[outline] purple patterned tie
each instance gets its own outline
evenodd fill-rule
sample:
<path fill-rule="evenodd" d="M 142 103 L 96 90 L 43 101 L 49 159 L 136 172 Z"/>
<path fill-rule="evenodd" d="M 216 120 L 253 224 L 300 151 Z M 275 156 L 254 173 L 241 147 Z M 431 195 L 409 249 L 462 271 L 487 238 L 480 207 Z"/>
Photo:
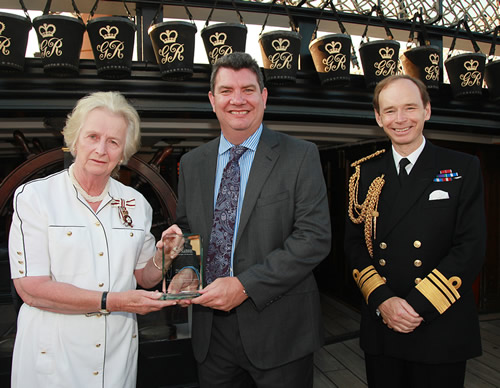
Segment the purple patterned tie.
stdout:
<path fill-rule="evenodd" d="M 230 149 L 230 159 L 224 170 L 222 177 L 214 212 L 213 224 L 210 239 L 206 263 L 206 281 L 207 285 L 214 281 L 216 278 L 229 276 L 230 272 L 230 264 L 233 238 L 234 234 L 240 186 L 240 176 L 239 159 L 248 148 L 241 146 L 235 146 Z"/>

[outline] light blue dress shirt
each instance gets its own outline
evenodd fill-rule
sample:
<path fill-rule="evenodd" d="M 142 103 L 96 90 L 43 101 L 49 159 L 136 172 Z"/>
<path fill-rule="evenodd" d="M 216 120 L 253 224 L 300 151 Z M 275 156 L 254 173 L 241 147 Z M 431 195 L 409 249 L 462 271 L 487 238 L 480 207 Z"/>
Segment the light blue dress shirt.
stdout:
<path fill-rule="evenodd" d="M 238 202 L 236 219 L 231 254 L 230 276 L 233 276 L 233 261 L 234 251 L 243 201 L 250 171 L 258 144 L 262 133 L 263 128 L 262 123 L 258 130 L 243 142 L 241 145 L 247 148 L 247 151 L 243 154 L 239 160 L 240 172 L 240 192 Z M 220 144 L 219 145 L 217 167 L 215 182 L 214 197 L 214 210 L 215 208 L 218 194 L 224 169 L 229 161 L 230 154 L 230 150 L 234 145 L 231 143 L 221 134 Z"/>

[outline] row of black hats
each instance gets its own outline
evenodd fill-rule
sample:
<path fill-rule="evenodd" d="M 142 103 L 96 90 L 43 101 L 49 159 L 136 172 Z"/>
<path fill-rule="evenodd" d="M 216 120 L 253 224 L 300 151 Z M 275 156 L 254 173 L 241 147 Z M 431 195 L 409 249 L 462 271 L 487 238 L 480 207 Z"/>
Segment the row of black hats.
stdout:
<path fill-rule="evenodd" d="M 73 0 L 72 1 L 76 17 L 51 14 L 49 0 L 42 15 L 31 20 L 21 0 L 25 13 L 25 17 L 0 11 L 0 71 L 23 71 L 29 30 L 34 26 L 37 35 L 44 71 L 53 76 L 76 76 L 79 72 L 79 63 L 84 31 L 88 32 L 98 75 L 108 79 L 121 79 L 130 76 L 136 31 L 136 25 L 127 8 L 128 17 L 93 17 L 99 1 L 95 2 L 88 21 L 84 22 Z M 440 84 L 440 64 L 442 52 L 438 47 L 430 45 L 421 15 L 417 14 L 413 18 L 407 49 L 401 56 L 401 67 L 399 63 L 400 43 L 394 40 L 380 7 L 375 6 L 370 13 L 361 41 L 359 50 L 366 86 L 371 89 L 382 79 L 401 70 L 422 80 L 430 91 L 437 90 Z M 476 97 L 482 94 L 483 77 L 488 87 L 490 98 L 500 101 L 500 61 L 493 60 L 498 27 L 495 31 L 488 61 L 486 55 L 481 53 L 465 20 L 456 25 L 456 32 L 445 64 L 454 97 L 459 98 Z M 196 27 L 189 9 L 185 8 L 190 21 L 171 21 L 152 24 L 148 31 L 162 78 L 166 80 L 184 79 L 193 75 L 193 65 Z M 351 65 L 359 67 L 352 41 L 331 1 L 327 1 L 321 12 L 329 3 L 342 33 L 315 37 L 322 17 L 318 20 L 309 48 L 319 78 L 323 86 L 341 86 L 349 83 Z M 290 17 L 290 30 L 280 30 L 263 33 L 267 22 L 266 16 L 259 38 L 266 83 L 273 84 L 295 83 L 298 69 L 301 43 L 302 38 Z M 245 51 L 247 28 L 240 13 L 235 8 L 241 23 L 217 23 L 210 26 L 211 10 L 201 34 L 209 62 L 213 64 L 220 57 L 236 51 Z M 466 29 L 475 52 L 453 55 L 456 38 L 461 26 Z M 367 34 L 372 14 L 382 19 L 387 35 L 386 39 L 370 41 Z M 420 32 L 418 42 L 413 38 L 416 31 Z"/>

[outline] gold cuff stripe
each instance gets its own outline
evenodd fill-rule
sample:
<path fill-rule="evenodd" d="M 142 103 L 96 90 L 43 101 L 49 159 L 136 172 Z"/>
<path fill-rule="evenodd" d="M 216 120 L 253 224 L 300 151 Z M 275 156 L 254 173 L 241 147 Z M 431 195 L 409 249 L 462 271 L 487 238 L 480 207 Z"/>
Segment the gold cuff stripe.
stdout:
<path fill-rule="evenodd" d="M 460 297 L 460 295 L 451 282 L 443 276 L 443 274 L 436 269 L 428 275 L 435 281 L 433 283 L 437 285 L 450 301 L 451 303 L 455 303 Z"/>
<path fill-rule="evenodd" d="M 460 295 L 457 290 L 453 285 L 451 281 L 450 281 L 441 273 L 436 269 L 434 269 L 430 275 L 431 276 L 435 276 L 440 282 L 440 287 L 446 294 L 451 301 L 454 302 L 460 298 Z"/>
<path fill-rule="evenodd" d="M 417 290 L 423 294 L 436 309 L 441 314 L 445 312 L 450 306 L 460 298 L 460 295 L 451 284 L 436 268 L 435 270 L 424 279 L 416 286 Z"/>
<path fill-rule="evenodd" d="M 444 313 L 451 305 L 450 301 L 442 294 L 437 290 L 434 284 L 427 278 L 425 278 L 416 286 L 417 290 L 421 292 L 432 304 L 440 314 Z"/>
<path fill-rule="evenodd" d="M 381 276 L 377 272 L 373 266 L 369 266 L 362 271 L 359 275 L 359 279 L 356 279 L 359 287 L 365 299 L 366 303 L 368 303 L 368 299 L 371 293 L 377 288 L 385 283 Z"/>
<path fill-rule="evenodd" d="M 358 282 L 361 282 L 363 278 L 364 278 L 370 274 L 371 273 L 376 271 L 373 265 L 367 267 L 360 273 Z"/>
<path fill-rule="evenodd" d="M 428 277 L 432 284 L 436 289 L 442 293 L 442 294 L 447 300 L 450 305 L 456 301 L 456 300 L 450 293 L 446 288 L 440 281 L 433 273 L 429 273 Z"/>

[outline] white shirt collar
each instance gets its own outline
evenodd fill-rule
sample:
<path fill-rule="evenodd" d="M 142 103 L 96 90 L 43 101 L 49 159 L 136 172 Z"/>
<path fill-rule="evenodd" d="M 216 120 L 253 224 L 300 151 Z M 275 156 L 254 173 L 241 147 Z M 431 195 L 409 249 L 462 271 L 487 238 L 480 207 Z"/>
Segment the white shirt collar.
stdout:
<path fill-rule="evenodd" d="M 257 148 L 263 129 L 263 125 L 262 122 L 257 131 L 255 132 L 241 144 L 243 146 L 255 152 Z M 234 146 L 234 145 L 227 140 L 221 132 L 221 136 L 218 153 L 221 155 L 228 150 Z"/>
<path fill-rule="evenodd" d="M 422 143 L 416 150 L 406 157 L 408 159 L 410 163 L 406 166 L 407 173 L 409 174 L 411 170 L 417 161 L 425 146 L 426 142 L 426 140 L 424 136 L 423 139 Z M 399 154 L 398 153 L 395 149 L 393 145 L 392 147 L 393 157 L 396 168 L 396 170 L 399 175 L 399 164 L 400 160 L 404 157 Z"/>

